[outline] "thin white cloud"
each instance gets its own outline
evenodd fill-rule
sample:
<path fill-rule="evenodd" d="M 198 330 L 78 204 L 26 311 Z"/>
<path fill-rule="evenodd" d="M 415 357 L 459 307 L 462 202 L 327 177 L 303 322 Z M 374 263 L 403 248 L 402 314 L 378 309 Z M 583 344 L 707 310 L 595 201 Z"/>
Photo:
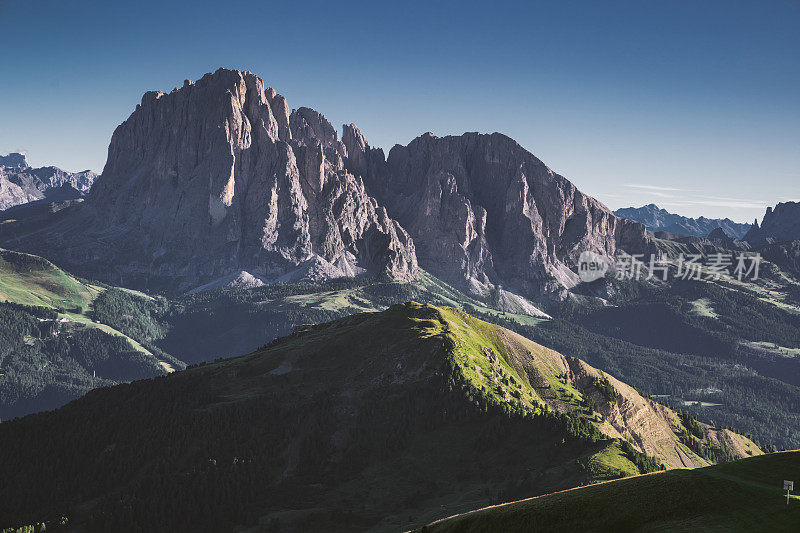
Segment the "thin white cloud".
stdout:
<path fill-rule="evenodd" d="M 685 189 L 657 186 L 642 184 L 634 183 L 623 185 L 626 187 L 651 191 L 672 191 L 674 192 L 685 191 Z"/>

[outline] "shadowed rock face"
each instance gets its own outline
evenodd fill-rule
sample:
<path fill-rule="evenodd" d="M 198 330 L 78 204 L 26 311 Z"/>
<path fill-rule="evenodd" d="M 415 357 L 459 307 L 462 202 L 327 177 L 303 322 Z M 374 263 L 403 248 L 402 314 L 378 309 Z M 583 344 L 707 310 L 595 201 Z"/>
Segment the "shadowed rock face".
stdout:
<path fill-rule="evenodd" d="M 353 125 L 345 127 L 344 142 L 348 150 L 348 168 L 355 174 L 364 176 L 368 190 L 414 237 L 420 264 L 439 277 L 477 293 L 486 294 L 499 287 L 527 297 L 537 297 L 543 294 L 559 297 L 578 282 L 574 267 L 581 252 L 587 249 L 609 258 L 621 247 L 630 253 L 644 253 L 651 245 L 643 225 L 616 217 L 601 203 L 577 190 L 567 179 L 555 173 L 510 138 L 500 134 L 483 135 L 476 133 L 440 138 L 428 133 L 414 140 L 407 146 L 395 146 L 384 163 L 382 152 L 370 149 Z"/>
<path fill-rule="evenodd" d="M 6 156 L 0 156 L 0 166 L 11 168 L 28 168 L 29 166 L 25 155 L 21 153 L 11 153 Z"/>
<path fill-rule="evenodd" d="M 366 192 L 363 183 L 345 170 L 346 149 L 326 118 L 305 107 L 291 113 L 284 98 L 251 73 L 220 69 L 169 93 L 147 92 L 131 116 L 114 131 L 104 172 L 86 202 L 38 235 L 17 239 L 18 247 L 38 251 L 78 272 L 114 282 L 151 289 L 183 290 L 240 270 L 271 280 L 285 275 L 313 258 L 328 266 L 322 270 L 336 274 L 367 273 L 411 280 L 417 272 L 413 240 Z"/>
<path fill-rule="evenodd" d="M 743 239 L 754 245 L 773 243 L 782 243 L 800 240 L 800 202 L 787 202 L 777 204 L 775 208 L 768 207 L 765 214 L 760 227 L 756 221 Z"/>

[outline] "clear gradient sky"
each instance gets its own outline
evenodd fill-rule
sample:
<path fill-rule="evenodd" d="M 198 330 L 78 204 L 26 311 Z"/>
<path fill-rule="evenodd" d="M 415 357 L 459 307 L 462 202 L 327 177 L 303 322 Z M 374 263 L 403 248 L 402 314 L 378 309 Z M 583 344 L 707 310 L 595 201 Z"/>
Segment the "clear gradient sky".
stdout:
<path fill-rule="evenodd" d="M 732 0 L 485 2 L 317 2 L 310 0 L 275 2 L 68 1 L 0 0 L 0 154 L 24 150 L 34 166 L 53 164 L 71 170 L 102 170 L 111 133 L 150 89 L 167 90 L 222 66 L 253 71 L 286 97 L 291 107 L 312 106 L 336 124 L 356 122 L 372 145 L 388 149 L 429 130 L 438 135 L 499 131 L 512 137 L 556 171 L 613 208 L 653 202 L 675 213 L 750 221 L 778 201 L 800 200 L 800 0 Z"/>

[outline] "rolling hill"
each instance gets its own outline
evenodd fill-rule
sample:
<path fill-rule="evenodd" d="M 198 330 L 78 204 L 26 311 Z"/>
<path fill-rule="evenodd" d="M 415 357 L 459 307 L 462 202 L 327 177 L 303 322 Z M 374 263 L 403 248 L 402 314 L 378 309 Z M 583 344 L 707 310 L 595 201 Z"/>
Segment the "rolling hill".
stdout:
<path fill-rule="evenodd" d="M 41 410 L 56 408 L 94 388 L 157 375 L 185 367 L 184 363 L 155 348 L 149 349 L 109 325 L 91 318 L 94 301 L 107 289 L 77 279 L 40 257 L 0 249 L 0 420 Z"/>
<path fill-rule="evenodd" d="M 638 394 L 634 389 L 574 358 L 567 357 L 455 309 L 408 303 L 381 312 L 361 313 L 320 325 L 304 326 L 248 355 L 201 365 L 157 378 L 95 390 L 59 409 L 0 424 L 0 447 L 8 459 L 0 464 L 0 527 L 46 522 L 84 529 L 170 531 L 179 526 L 199 531 L 225 531 L 247 526 L 295 531 L 368 529 L 391 530 L 420 526 L 450 512 L 663 468 L 710 463 L 700 454 L 712 449 L 729 459 L 762 453 L 753 442 L 728 430 L 703 425 Z"/>
<path fill-rule="evenodd" d="M 785 532 L 796 531 L 800 520 L 800 497 L 792 495 L 787 506 L 785 494 L 781 489 L 784 479 L 793 480 L 800 478 L 800 451 L 771 454 L 693 470 L 674 470 L 592 485 L 489 508 L 436 522 L 420 529 L 427 533 L 458 533 L 553 531 L 768 531 Z"/>
<path fill-rule="evenodd" d="M 102 289 L 96 286 L 82 283 L 41 257 L 0 249 L 0 301 L 7 301 L 30 306 L 42 306 L 63 311 L 72 310 L 82 311 L 88 309 L 96 296 Z"/>

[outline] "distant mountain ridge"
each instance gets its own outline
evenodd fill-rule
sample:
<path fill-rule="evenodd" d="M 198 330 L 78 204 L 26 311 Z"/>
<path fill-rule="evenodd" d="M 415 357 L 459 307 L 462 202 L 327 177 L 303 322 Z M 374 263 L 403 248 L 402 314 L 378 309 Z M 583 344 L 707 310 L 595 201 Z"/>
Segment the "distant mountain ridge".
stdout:
<path fill-rule="evenodd" d="M 742 239 L 750 228 L 750 224 L 735 222 L 727 218 L 723 219 L 710 219 L 705 217 L 691 218 L 671 213 L 652 203 L 638 208 L 632 207 L 618 209 L 614 212 L 617 216 L 644 224 L 649 230 L 654 232 L 658 231 L 702 237 L 706 237 L 717 228 L 721 228 L 727 236 Z"/>
<path fill-rule="evenodd" d="M 87 170 L 77 173 L 73 173 L 51 166 L 36 168 L 30 167 L 24 154 L 18 153 L 11 153 L 6 156 L 0 156 L 0 211 L 19 205 L 37 201 L 58 202 L 82 198 L 89 191 L 97 176 L 94 172 Z"/>

